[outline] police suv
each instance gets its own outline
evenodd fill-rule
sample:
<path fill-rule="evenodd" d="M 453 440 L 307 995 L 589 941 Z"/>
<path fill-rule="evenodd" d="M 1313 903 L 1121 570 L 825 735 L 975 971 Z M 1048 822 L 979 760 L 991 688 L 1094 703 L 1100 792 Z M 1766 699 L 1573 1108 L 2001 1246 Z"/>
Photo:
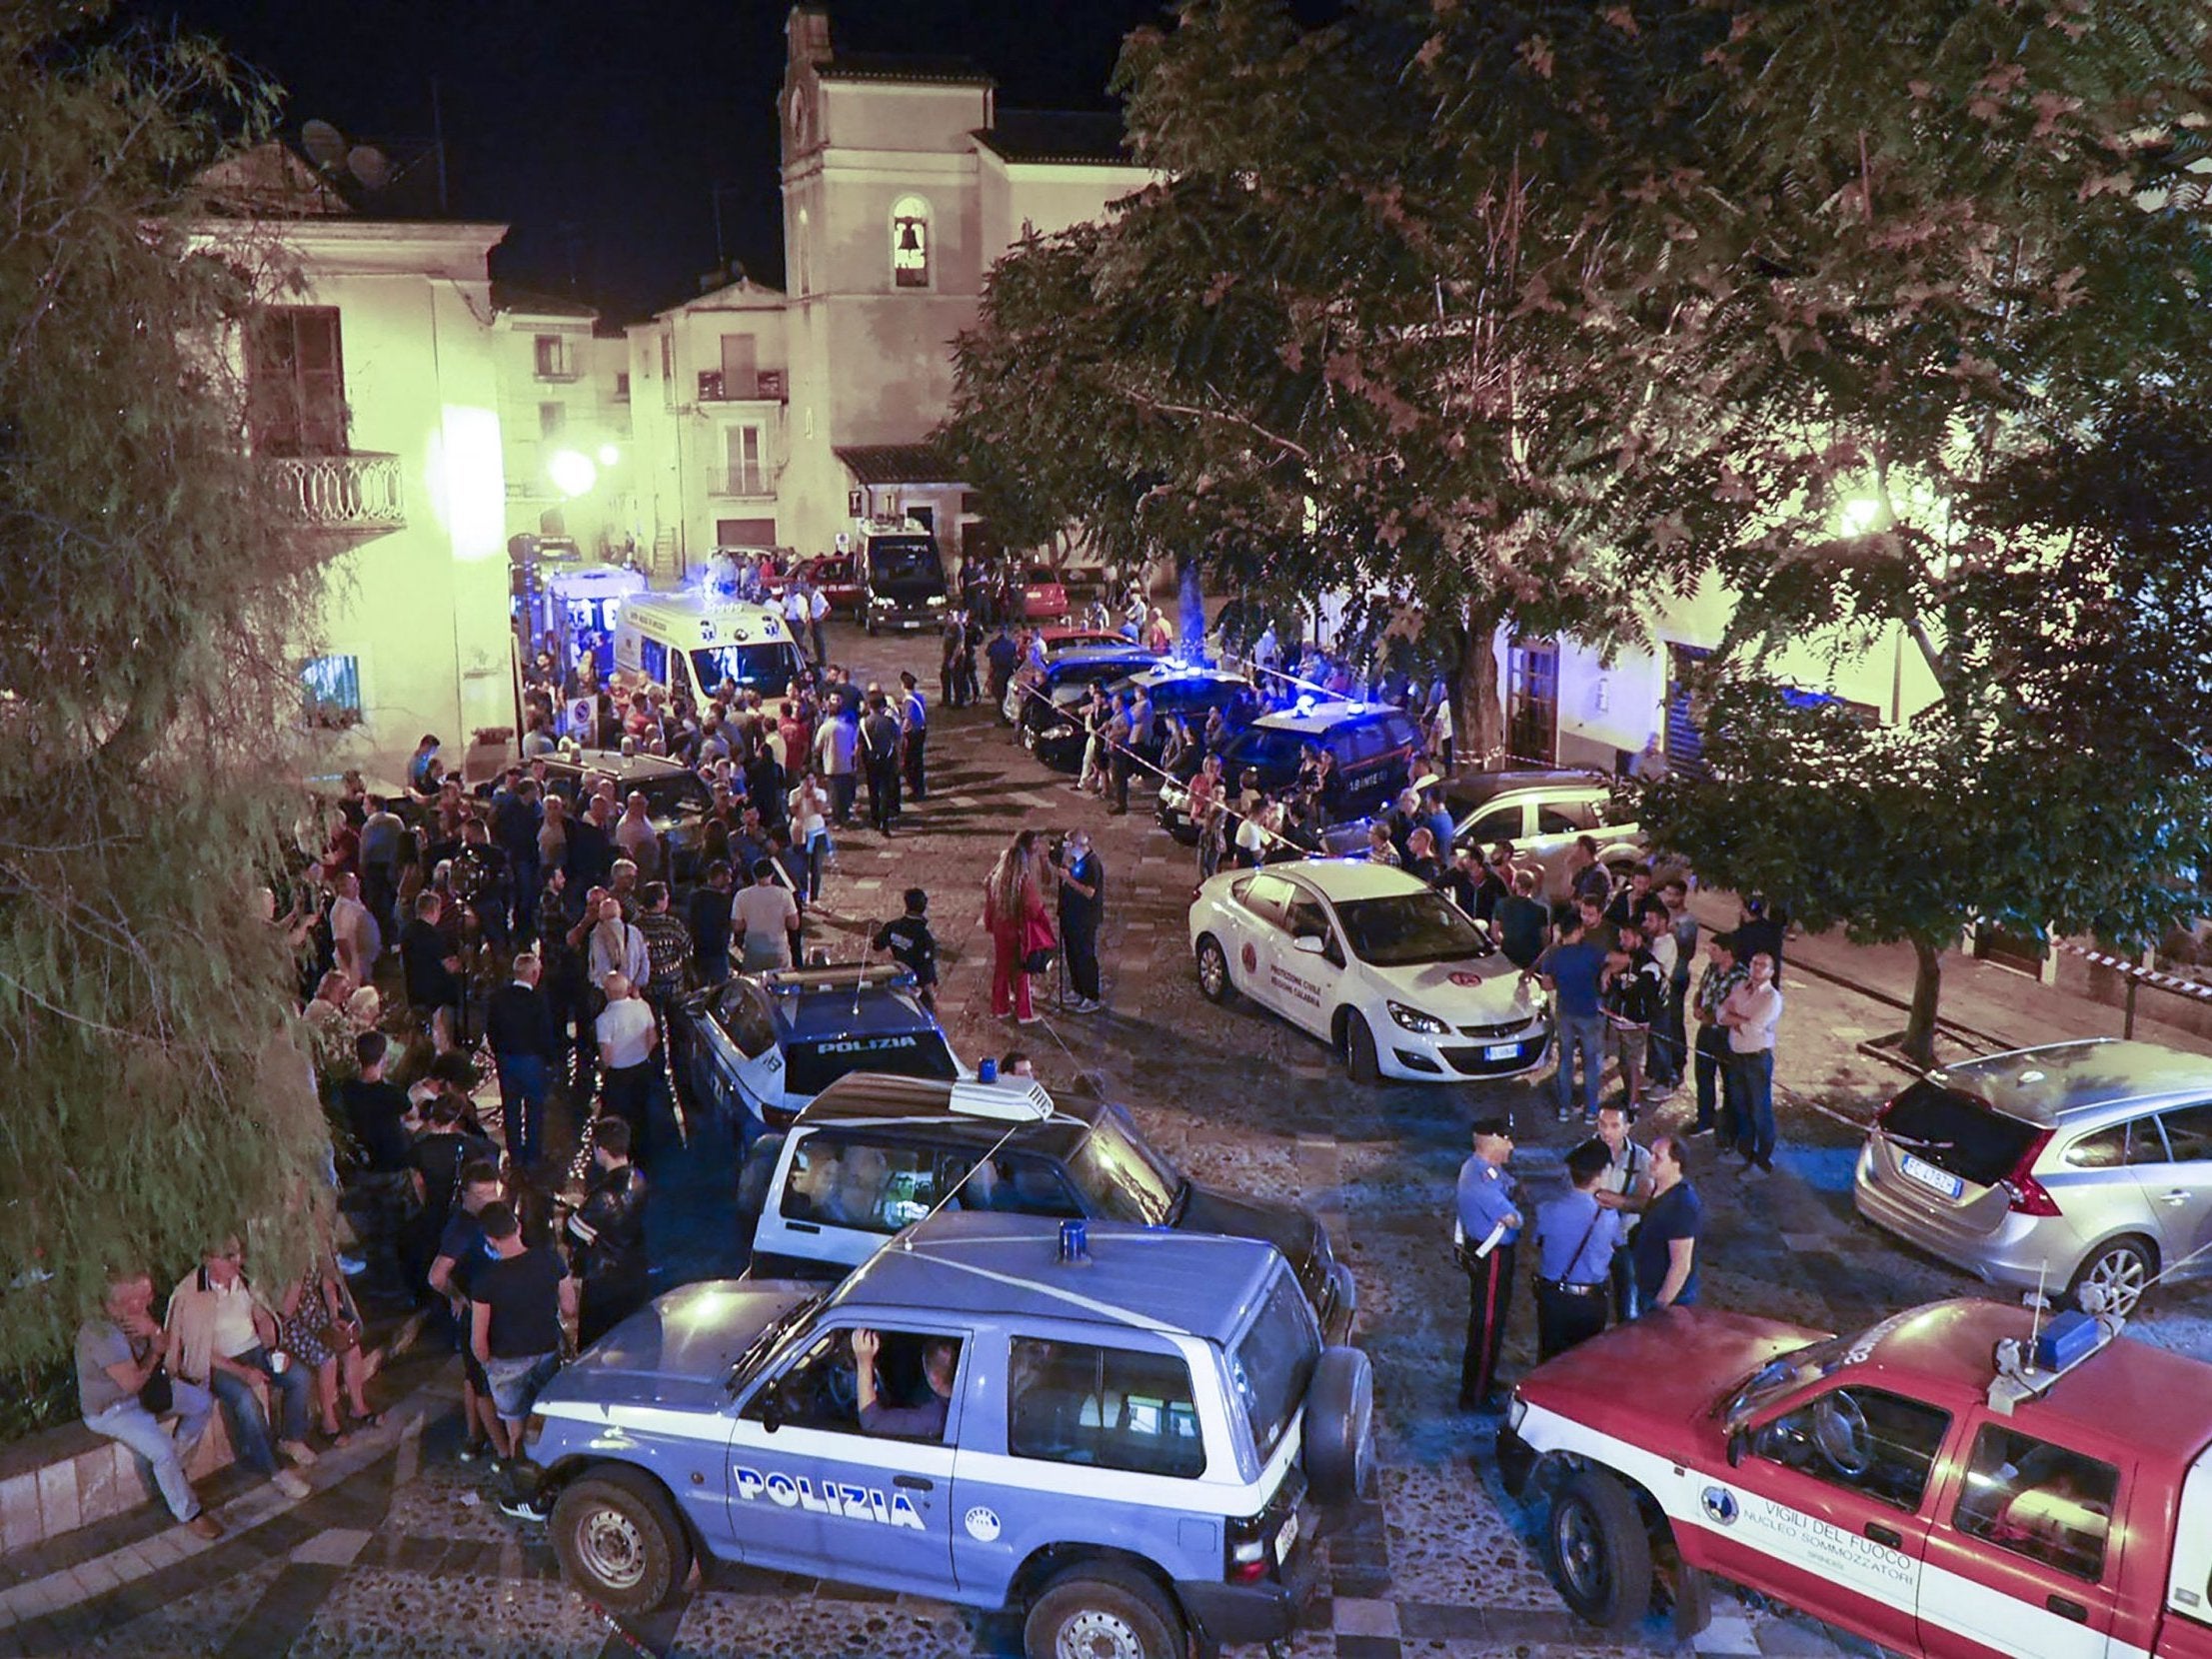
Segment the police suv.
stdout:
<path fill-rule="evenodd" d="M 1769 1594 L 1894 1652 L 1926 1659 L 2212 1657 L 2212 1365 L 2122 1337 L 2118 1318 L 2071 1312 L 2053 1318 L 1990 1302 L 1959 1300 L 1920 1306 L 1841 1337 L 1702 1307 L 1666 1309 L 1584 1343 L 1533 1370 L 1514 1391 L 1498 1455 L 1509 1491 L 1535 1489 L 1547 1502 L 1546 1561 L 1564 1600 L 1587 1621 L 1618 1630 L 1636 1623 L 1652 1602 L 1655 1576 L 1670 1581 L 1677 1634 L 1687 1638 L 1705 1623 L 1712 1574 Z"/>
<path fill-rule="evenodd" d="M 850 1071 L 866 1070 L 949 1081 L 967 1074 L 936 1017 L 920 1001 L 913 972 L 899 964 L 845 964 L 742 974 L 684 997 L 671 1011 L 670 1036 L 675 1075 L 692 1108 L 722 1118 L 748 1141 L 765 1128 L 788 1128 L 807 1101 Z"/>
<path fill-rule="evenodd" d="M 525 1426 L 526 1470 L 569 1583 L 617 1613 L 651 1611 L 684 1581 L 695 1555 L 1020 1615 L 1031 1659 L 1109 1653 L 1124 1659 L 1183 1659 L 1193 1644 L 1285 1639 L 1316 1579 L 1321 1511 L 1361 1489 L 1371 1458 L 1371 1372 L 1357 1349 L 1325 1347 L 1287 1263 L 1261 1241 L 1015 1215 L 944 1214 L 904 1234 L 836 1288 L 720 1281 L 675 1290 L 616 1328 L 545 1388 Z"/>
<path fill-rule="evenodd" d="M 1264 1239 L 1288 1260 L 1328 1339 L 1339 1340 L 1349 1328 L 1356 1300 L 1352 1276 L 1336 1258 L 1325 1226 L 1296 1205 L 1198 1185 L 1144 1140 L 1124 1108 L 1092 1098 L 1056 1100 L 1035 1084 L 1045 1115 L 1009 1136 L 995 1120 L 962 1108 L 979 1084 L 855 1072 L 813 1098 L 787 1133 L 766 1135 L 753 1147 L 740 1178 L 739 1224 L 752 1239 L 752 1276 L 839 1277 L 872 1255 L 886 1237 L 942 1207 L 1118 1221 Z"/>

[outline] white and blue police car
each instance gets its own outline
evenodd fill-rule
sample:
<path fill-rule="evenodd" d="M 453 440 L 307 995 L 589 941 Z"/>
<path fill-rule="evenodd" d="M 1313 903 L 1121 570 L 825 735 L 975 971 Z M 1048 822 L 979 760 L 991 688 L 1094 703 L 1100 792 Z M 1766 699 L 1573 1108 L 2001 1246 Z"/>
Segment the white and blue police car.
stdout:
<path fill-rule="evenodd" d="M 1011 1214 L 947 1212 L 911 1228 L 836 1288 L 746 1281 L 702 1282 L 668 1294 L 615 1329 L 547 1385 L 526 1424 L 524 1464 L 569 1583 L 618 1614 L 656 1609 L 684 1580 L 696 1555 L 1019 1615 L 1031 1659 L 1098 1653 L 1128 1659 L 1182 1659 L 1195 1645 L 1286 1639 L 1318 1575 L 1314 1545 L 1326 1511 L 1363 1489 L 1371 1462 L 1371 1369 L 1356 1348 L 1324 1347 L 1307 1300 L 1281 1254 L 1260 1240 Z"/>
<path fill-rule="evenodd" d="M 673 1008 L 669 1024 L 675 1074 L 692 1111 L 723 1120 L 749 1143 L 765 1129 L 787 1128 L 812 1097 L 849 1072 L 868 1071 L 948 1081 L 967 1076 L 937 1018 L 921 1002 L 913 972 L 895 962 L 837 964 L 742 974 L 688 995 Z"/>

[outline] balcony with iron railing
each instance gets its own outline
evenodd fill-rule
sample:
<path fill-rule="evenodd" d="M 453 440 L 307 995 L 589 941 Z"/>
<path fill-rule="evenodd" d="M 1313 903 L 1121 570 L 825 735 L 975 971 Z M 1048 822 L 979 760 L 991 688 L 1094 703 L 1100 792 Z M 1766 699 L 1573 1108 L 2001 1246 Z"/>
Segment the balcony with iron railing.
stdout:
<path fill-rule="evenodd" d="M 785 370 L 761 369 L 749 375 L 738 375 L 719 370 L 702 370 L 697 375 L 697 401 L 701 403 L 752 402 L 782 403 L 788 401 L 788 382 Z"/>
<path fill-rule="evenodd" d="M 406 528 L 399 456 L 382 453 L 267 457 L 282 510 L 304 528 L 364 540 Z"/>

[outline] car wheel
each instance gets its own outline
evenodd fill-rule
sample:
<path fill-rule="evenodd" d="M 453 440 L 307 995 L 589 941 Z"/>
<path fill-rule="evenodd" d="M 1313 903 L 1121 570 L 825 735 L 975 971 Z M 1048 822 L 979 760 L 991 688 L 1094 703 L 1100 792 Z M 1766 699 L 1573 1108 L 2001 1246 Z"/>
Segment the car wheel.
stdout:
<path fill-rule="evenodd" d="M 2145 1239 L 2126 1235 L 2098 1247 L 2079 1265 L 2068 1286 L 2067 1298 L 2075 1307 L 2084 1307 L 2083 1291 L 2092 1285 L 2104 1301 L 2103 1310 L 2123 1317 L 2133 1314 L 2157 1269 L 2153 1248 Z"/>
<path fill-rule="evenodd" d="M 1232 1002 L 1236 995 L 1224 949 L 1211 934 L 1202 934 L 1198 940 L 1195 952 L 1196 971 L 1201 992 L 1209 1001 L 1222 1005 Z"/>
<path fill-rule="evenodd" d="M 1364 1017 L 1356 1011 L 1348 1011 L 1345 1016 L 1345 1033 L 1344 1046 L 1348 1076 L 1353 1083 L 1371 1085 L 1382 1080 L 1374 1037 Z"/>
<path fill-rule="evenodd" d="M 1575 1614 L 1599 1629 L 1620 1633 L 1637 1624 L 1649 1607 L 1654 1582 L 1650 1541 L 1633 1499 L 1618 1479 L 1602 1469 L 1581 1469 L 1566 1477 L 1553 1497 L 1545 1533 L 1547 1565 L 1561 1596 Z"/>
<path fill-rule="evenodd" d="M 554 1508 L 551 1524 L 552 1540 L 563 1570 L 573 1586 L 617 1614 L 645 1614 L 660 1608 L 690 1572 L 692 1554 L 688 1538 L 664 1491 L 643 1471 L 611 1466 L 581 1478 L 564 1490 Z"/>
<path fill-rule="evenodd" d="M 1712 1580 L 1704 1570 L 1687 1562 L 1676 1561 L 1672 1584 L 1671 1630 L 1677 1642 L 1686 1646 L 1709 1627 L 1712 1614 Z"/>
<path fill-rule="evenodd" d="M 1302 1455 L 1310 1493 L 1323 1505 L 1349 1504 L 1367 1489 L 1371 1474 L 1372 1440 L 1372 1372 L 1370 1362 L 1360 1350 L 1347 1346 L 1325 1348 L 1314 1368 L 1304 1401 Z"/>
<path fill-rule="evenodd" d="M 1156 1586 L 1137 1573 L 1105 1561 L 1076 1568 L 1051 1582 L 1031 1604 L 1023 1629 L 1026 1659 L 1183 1659 L 1187 1638 L 1180 1616 Z"/>

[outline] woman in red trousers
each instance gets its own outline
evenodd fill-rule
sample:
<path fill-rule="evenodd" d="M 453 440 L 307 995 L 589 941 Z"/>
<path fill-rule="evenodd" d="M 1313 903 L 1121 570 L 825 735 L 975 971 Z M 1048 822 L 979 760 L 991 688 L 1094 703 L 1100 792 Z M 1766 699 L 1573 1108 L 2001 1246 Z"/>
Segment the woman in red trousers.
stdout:
<path fill-rule="evenodd" d="M 993 942 L 993 1014 L 1001 1018 L 1012 1012 L 1022 1024 L 1035 1021 L 1031 985 L 1024 958 L 1034 950 L 1053 948 L 1052 924 L 1036 873 L 1037 834 L 1025 829 L 1001 854 L 987 877 L 983 920 Z"/>

